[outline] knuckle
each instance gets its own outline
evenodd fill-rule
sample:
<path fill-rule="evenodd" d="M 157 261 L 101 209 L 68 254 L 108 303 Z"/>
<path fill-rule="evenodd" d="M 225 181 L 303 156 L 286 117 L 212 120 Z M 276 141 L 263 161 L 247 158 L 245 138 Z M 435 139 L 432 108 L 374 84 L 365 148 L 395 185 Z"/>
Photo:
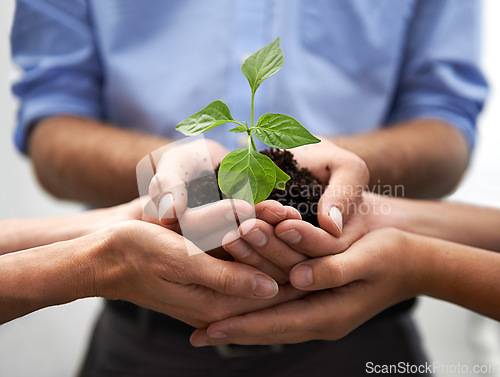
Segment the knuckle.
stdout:
<path fill-rule="evenodd" d="M 282 320 L 276 321 L 272 324 L 271 329 L 271 334 L 276 335 L 282 335 L 294 333 L 299 333 L 305 331 L 311 330 L 311 323 L 307 320 L 306 316 L 300 313 L 298 313 L 292 317 L 289 316 Z M 275 318 L 282 318 L 279 312 L 275 309 Z"/>
<path fill-rule="evenodd" d="M 272 261 L 280 261 L 282 265 L 287 259 L 287 258 L 284 247 L 266 247 L 259 251 L 263 257 Z"/>
<path fill-rule="evenodd" d="M 359 177 L 362 183 L 367 184 L 368 184 L 370 176 L 369 177 L 369 172 L 368 167 L 366 163 L 362 158 L 355 154 L 352 160 L 352 164 L 351 168 L 355 170 Z"/>
<path fill-rule="evenodd" d="M 345 271 L 345 266 L 343 262 L 338 258 L 334 255 L 326 257 L 325 265 L 315 271 L 313 269 L 313 275 L 321 277 L 325 276 L 327 280 L 324 282 L 330 287 L 335 287 L 343 285 L 344 281 Z"/>
<path fill-rule="evenodd" d="M 212 308 L 206 316 L 206 321 L 210 323 L 216 322 L 229 317 L 230 313 L 226 310 L 218 306 Z"/>
<path fill-rule="evenodd" d="M 220 290 L 225 293 L 229 293 L 235 291 L 239 285 L 240 280 L 236 274 L 227 267 L 223 265 L 220 269 L 217 275 L 217 279 L 216 283 Z"/>
<path fill-rule="evenodd" d="M 288 333 L 290 330 L 290 326 L 285 322 L 276 322 L 272 324 L 271 333 L 274 335 L 282 335 Z"/>

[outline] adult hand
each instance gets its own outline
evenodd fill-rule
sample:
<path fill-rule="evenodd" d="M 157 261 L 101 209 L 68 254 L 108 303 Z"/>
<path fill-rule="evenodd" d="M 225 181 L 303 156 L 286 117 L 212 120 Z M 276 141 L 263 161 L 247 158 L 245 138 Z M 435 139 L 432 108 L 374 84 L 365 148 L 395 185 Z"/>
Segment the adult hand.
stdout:
<path fill-rule="evenodd" d="M 240 314 L 265 308 L 305 295 L 289 285 L 279 288 L 275 281 L 257 269 L 240 263 L 221 260 L 204 253 L 183 237 L 161 226 L 141 221 L 131 221 L 114 225 L 106 231 L 105 244 L 94 263 L 96 295 L 111 299 L 119 299 L 132 302 L 143 307 L 162 312 L 196 327 L 203 327 L 214 321 Z"/>
<path fill-rule="evenodd" d="M 318 221 L 322 229 L 339 238 L 343 231 L 343 227 L 361 201 L 363 192 L 369 181 L 369 173 L 366 163 L 357 155 L 339 147 L 326 139 L 322 139 L 321 143 L 296 148 L 291 151 L 299 166 L 310 170 L 323 184 L 327 185 L 318 204 Z"/>
<path fill-rule="evenodd" d="M 188 197 L 186 183 L 207 174 L 213 178 L 213 196 L 218 199 L 218 194 L 214 171 L 228 152 L 222 145 L 212 140 L 201 138 L 172 143 L 151 153 L 148 158 L 142 160 L 137 169 L 137 173 L 139 186 L 144 185 L 142 181 L 148 176 L 147 172 L 152 168 L 154 175 L 149 183 L 149 196 L 153 204 L 148 217 L 157 217 L 151 220 L 165 224 L 173 224 L 188 205 Z M 204 191 L 210 191 L 205 188 Z"/>
<path fill-rule="evenodd" d="M 411 252 L 411 235 L 394 229 L 386 228 L 368 234 L 343 253 L 312 259 L 300 263 L 293 268 L 290 275 L 291 283 L 299 289 L 309 291 L 318 291 L 302 299 L 281 304 L 275 307 L 234 317 L 211 324 L 207 329 L 196 330 L 191 337 L 191 344 L 199 346 L 234 343 L 239 344 L 272 344 L 295 343 L 318 339 L 333 340 L 341 338 L 375 315 L 390 306 L 421 292 L 426 280 L 426 276 L 419 267 L 422 262 L 415 253 Z"/>
<path fill-rule="evenodd" d="M 357 207 L 356 211 L 345 226 L 342 236 L 337 238 L 323 229 L 312 225 L 297 218 L 290 216 L 278 223 L 270 224 L 260 220 L 254 221 L 249 220 L 242 223 L 239 229 L 241 238 L 236 241 L 237 249 L 233 250 L 232 245 L 224 247 L 239 261 L 251 265 L 260 269 L 269 262 L 278 267 L 287 277 L 270 274 L 279 282 L 288 281 L 289 272 L 294 265 L 309 258 L 313 258 L 340 253 L 348 249 L 351 245 L 369 232 L 391 224 L 392 208 L 393 202 L 378 195 L 365 192 L 360 203 Z"/>
<path fill-rule="evenodd" d="M 275 226 L 286 220 L 294 220 L 302 223 L 300 213 L 292 207 L 284 206 L 278 202 L 273 200 L 266 200 L 255 205 L 255 217 L 242 222 L 238 229 L 233 230 L 227 233 L 222 240 L 222 244 L 225 250 L 230 253 L 233 258 L 238 261 L 257 268 L 272 277 L 280 284 L 284 284 L 288 282 L 290 269 L 296 264 L 306 259 L 304 255 L 298 253 L 290 249 L 285 243 L 275 236 Z"/>

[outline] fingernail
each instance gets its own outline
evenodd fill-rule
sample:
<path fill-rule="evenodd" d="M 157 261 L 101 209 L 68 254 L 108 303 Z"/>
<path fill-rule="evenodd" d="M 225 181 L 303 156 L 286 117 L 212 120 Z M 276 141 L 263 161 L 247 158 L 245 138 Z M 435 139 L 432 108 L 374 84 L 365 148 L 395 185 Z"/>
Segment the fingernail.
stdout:
<path fill-rule="evenodd" d="M 268 298 L 276 296 L 279 290 L 278 284 L 273 280 L 269 278 L 262 275 L 256 275 L 254 279 L 252 289 L 252 293 L 257 297 Z"/>
<path fill-rule="evenodd" d="M 166 193 L 161 199 L 158 206 L 159 220 L 163 218 L 174 218 L 173 209 L 174 196 L 170 193 Z"/>
<path fill-rule="evenodd" d="M 290 217 L 293 217 L 294 214 L 296 218 L 297 217 L 301 219 L 302 217 L 300 213 L 296 208 L 292 207 L 288 207 L 287 210 L 288 211 L 293 212 L 293 214 L 290 213 Z"/>
<path fill-rule="evenodd" d="M 307 287 L 311 285 L 312 283 L 312 269 L 310 266 L 306 265 L 302 265 L 293 270 L 291 278 L 293 281 L 293 285 L 297 287 Z"/>
<path fill-rule="evenodd" d="M 208 346 L 210 345 L 208 341 L 204 339 L 200 339 L 202 340 L 197 340 L 193 346 L 196 347 L 203 347 Z"/>
<path fill-rule="evenodd" d="M 248 257 L 251 253 L 251 249 L 245 242 L 240 239 L 237 239 L 237 240 L 227 245 L 224 246 L 229 249 L 230 253 L 235 257 L 243 258 Z"/>
<path fill-rule="evenodd" d="M 342 214 L 338 208 L 336 207 L 332 207 L 329 212 L 329 215 L 341 233 L 342 233 L 343 227 L 343 223 Z"/>
<path fill-rule="evenodd" d="M 225 213 L 225 219 L 231 222 L 238 221 L 242 222 L 243 221 L 247 218 L 249 217 L 249 215 L 236 210 L 232 210 Z"/>
<path fill-rule="evenodd" d="M 283 216 L 281 216 L 276 213 L 272 211 L 267 208 L 263 208 L 265 209 L 261 212 L 265 212 L 266 213 L 275 219 L 275 221 L 280 222 L 284 218 L 284 214 Z"/>
<path fill-rule="evenodd" d="M 291 229 L 291 230 L 286 231 L 276 235 L 282 240 L 289 244 L 297 244 L 301 241 L 302 237 L 300 233 L 296 230 L 295 229 Z"/>
<path fill-rule="evenodd" d="M 228 335 L 221 331 L 217 331 L 212 334 L 206 334 L 211 338 L 222 339 L 228 337 L 226 336 Z"/>
<path fill-rule="evenodd" d="M 248 242 L 252 245 L 258 247 L 263 247 L 267 242 L 267 238 L 266 236 L 260 229 L 256 228 L 257 229 L 253 229 L 249 232 L 243 235 L 246 242 L 247 241 Z"/>

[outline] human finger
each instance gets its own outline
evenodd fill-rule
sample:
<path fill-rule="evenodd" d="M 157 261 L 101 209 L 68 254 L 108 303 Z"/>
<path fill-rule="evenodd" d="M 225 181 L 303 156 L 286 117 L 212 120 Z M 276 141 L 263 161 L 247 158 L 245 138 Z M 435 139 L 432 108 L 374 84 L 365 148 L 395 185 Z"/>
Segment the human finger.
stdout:
<path fill-rule="evenodd" d="M 356 155 L 348 151 L 342 150 L 343 152 L 331 167 L 331 175 L 327 186 L 318 203 L 318 221 L 321 227 L 338 238 L 342 235 L 344 225 L 352 214 L 356 213 L 357 205 L 361 202 L 363 192 L 369 180 L 369 173 L 365 162 Z"/>
<path fill-rule="evenodd" d="M 230 229 L 237 229 L 240 223 L 255 216 L 254 208 L 246 201 L 233 199 L 226 199 L 214 203 L 194 208 L 187 208 L 181 216 L 179 220 L 184 228 L 195 229 L 198 234 L 206 234 L 214 232 L 226 234 Z"/>
<path fill-rule="evenodd" d="M 342 253 L 316 258 L 300 263 L 293 267 L 290 273 L 290 281 L 296 288 L 306 290 L 318 290 L 342 286 L 360 279 L 365 279 L 378 269 L 373 257 L 376 253 L 371 254 L 358 249 L 369 247 L 365 242 L 353 245 L 350 249 Z"/>
<path fill-rule="evenodd" d="M 273 200 L 266 200 L 255 205 L 255 211 L 256 217 L 272 225 L 275 225 L 284 220 L 288 218 L 301 219 L 300 213 L 294 208 L 289 206 L 284 206 L 277 201 Z"/>
<path fill-rule="evenodd" d="M 238 231 L 229 231 L 224 237 L 223 241 L 223 246 L 226 251 L 230 253 L 233 258 L 237 261 L 254 267 L 270 276 L 280 284 L 288 282 L 289 278 L 288 271 L 285 272 L 276 265 L 263 257 L 257 252 L 243 239 L 241 237 Z"/>
<path fill-rule="evenodd" d="M 312 321 L 319 322 L 318 318 L 313 318 L 310 314 L 325 316 L 318 311 L 318 304 L 311 308 L 306 298 L 287 302 L 277 306 L 230 318 L 209 325 L 207 329 L 196 330 L 191 336 L 190 341 L 196 347 L 211 345 L 234 343 L 247 345 L 254 344 L 288 344 L 300 342 L 318 337 L 311 329 Z"/>
<path fill-rule="evenodd" d="M 363 283 L 355 283 L 338 288 L 322 291 L 298 300 L 288 302 L 266 309 L 222 320 L 211 324 L 205 329 L 199 329 L 193 332 L 190 340 L 193 345 L 197 347 L 222 344 L 241 344 L 245 345 L 260 344 L 289 344 L 315 340 L 337 340 L 345 336 L 365 322 L 389 306 L 397 302 L 387 298 L 383 291 L 369 286 Z"/>
<path fill-rule="evenodd" d="M 149 190 L 149 194 L 156 207 L 159 222 L 162 224 L 168 224 L 177 221 L 177 216 L 183 212 L 187 206 L 187 190 L 185 184 L 176 172 L 173 171 L 167 175 L 157 173 L 153 177 L 150 183 Z"/>
<path fill-rule="evenodd" d="M 206 328 L 211 323 L 247 313 L 262 310 L 268 308 L 287 302 L 296 300 L 301 298 L 309 293 L 298 290 L 288 283 L 280 288 L 279 294 L 271 298 L 260 299 L 231 296 L 216 292 L 205 287 L 192 285 L 190 286 L 179 285 L 174 288 L 170 287 L 166 295 L 171 296 L 167 307 L 161 302 L 157 302 L 154 310 L 159 311 L 186 322 L 185 319 L 194 318 L 201 322 L 189 324 L 199 328 Z"/>
<path fill-rule="evenodd" d="M 278 294 L 279 288 L 276 281 L 264 273 L 253 267 L 237 262 L 221 260 L 213 257 L 205 253 L 201 252 L 195 255 L 188 256 L 191 260 L 189 268 L 185 268 L 185 273 L 182 277 L 180 283 L 192 283 L 205 286 L 221 293 L 234 296 L 253 298 L 271 298 Z"/>
<path fill-rule="evenodd" d="M 276 226 L 275 231 L 276 236 L 296 251 L 313 258 L 343 252 L 355 242 L 368 232 L 368 227 L 361 218 L 352 218 L 350 222 L 346 225 L 343 234 L 339 239 L 323 229 L 303 221 L 291 220 L 287 220 L 282 222 Z"/>
<path fill-rule="evenodd" d="M 167 224 L 173 222 L 186 208 L 188 201 L 188 195 L 198 195 L 200 190 L 187 193 L 186 183 L 197 183 L 203 186 L 203 197 L 208 196 L 218 200 L 219 194 L 214 168 L 227 152 L 221 145 L 216 142 L 202 138 L 188 141 L 184 140 L 171 143 L 164 147 L 149 154 L 150 162 L 154 175 L 150 182 L 149 191 L 150 197 L 157 206 L 160 223 Z"/>
<path fill-rule="evenodd" d="M 242 223 L 239 228 L 239 231 L 243 240 L 249 244 L 251 248 L 264 258 L 276 265 L 282 270 L 287 272 L 296 264 L 306 259 L 307 257 L 291 248 L 284 242 L 275 236 L 275 227 L 264 221 L 257 219 L 255 220 L 249 220 Z M 295 221 L 302 221 L 300 220 L 292 220 Z"/>

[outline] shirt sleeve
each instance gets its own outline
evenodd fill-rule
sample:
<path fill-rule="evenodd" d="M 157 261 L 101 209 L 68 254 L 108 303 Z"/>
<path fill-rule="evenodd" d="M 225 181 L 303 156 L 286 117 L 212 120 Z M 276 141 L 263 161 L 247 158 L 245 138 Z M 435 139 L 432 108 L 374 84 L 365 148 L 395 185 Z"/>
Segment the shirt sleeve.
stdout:
<path fill-rule="evenodd" d="M 30 130 L 38 119 L 56 114 L 75 115 L 102 119 L 101 91 L 102 83 L 101 67 L 91 26 L 88 6 L 86 0 L 18 0 L 16 8 L 11 36 L 12 55 L 14 60 L 22 69 L 23 73 L 21 79 L 13 85 L 13 93 L 20 98 L 20 106 L 14 138 L 15 144 L 25 154 Z"/>
<path fill-rule="evenodd" d="M 480 57 L 481 1 L 459 0 L 418 0 L 407 36 L 407 43 L 400 74 L 400 78 L 394 102 L 388 120 L 390 124 L 421 117 L 441 119 L 462 131 L 472 148 L 476 138 L 476 120 L 484 104 L 488 91 L 487 84 L 480 70 Z"/>

